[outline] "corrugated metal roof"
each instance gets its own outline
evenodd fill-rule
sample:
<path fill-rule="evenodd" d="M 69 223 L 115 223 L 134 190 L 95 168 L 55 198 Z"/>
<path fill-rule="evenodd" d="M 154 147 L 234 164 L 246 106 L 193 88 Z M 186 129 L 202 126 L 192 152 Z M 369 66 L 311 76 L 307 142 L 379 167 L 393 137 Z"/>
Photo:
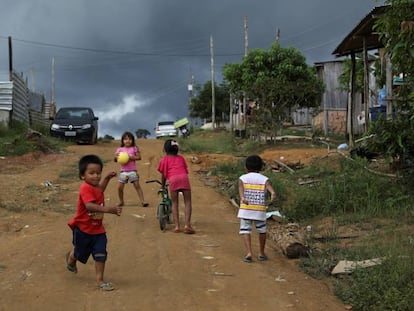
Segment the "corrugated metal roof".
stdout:
<path fill-rule="evenodd" d="M 387 4 L 383 6 L 379 6 L 372 9 L 370 13 L 366 15 L 354 29 L 347 35 L 333 52 L 332 54 L 336 55 L 337 57 L 349 55 L 353 52 L 356 53 L 363 51 L 363 37 L 367 38 L 366 39 L 367 50 L 371 50 L 381 48 L 384 46 L 379 40 L 378 34 L 373 31 L 373 27 L 377 18 L 385 12 L 388 6 Z"/>

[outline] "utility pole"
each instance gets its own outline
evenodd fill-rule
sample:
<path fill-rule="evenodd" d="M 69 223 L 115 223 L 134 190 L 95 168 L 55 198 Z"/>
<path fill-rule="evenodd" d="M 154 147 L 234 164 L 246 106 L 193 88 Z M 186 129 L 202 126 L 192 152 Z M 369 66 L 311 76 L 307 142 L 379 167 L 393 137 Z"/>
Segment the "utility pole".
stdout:
<path fill-rule="evenodd" d="M 247 16 L 245 16 L 244 21 L 244 33 L 245 43 L 244 56 L 246 57 L 248 53 L 248 23 Z"/>
<path fill-rule="evenodd" d="M 52 61 L 52 74 L 51 93 L 51 99 L 49 112 L 49 116 L 55 116 L 56 109 L 55 102 L 55 60 L 53 56 Z"/>
<path fill-rule="evenodd" d="M 32 67 L 30 71 L 31 72 L 32 86 L 31 88 L 32 92 L 35 92 L 35 79 L 34 72 L 34 68 Z"/>
<path fill-rule="evenodd" d="M 350 86 L 350 90 L 348 98 L 348 102 L 347 123 L 347 131 L 349 136 L 348 139 L 348 143 L 349 147 L 353 147 L 354 145 L 354 139 L 353 135 L 354 131 L 353 126 L 354 128 L 354 121 L 353 123 L 354 118 L 355 96 L 354 97 L 355 89 L 355 80 L 356 64 L 355 53 L 351 53 L 351 69 Z"/>
<path fill-rule="evenodd" d="M 364 105 L 365 103 L 364 110 L 364 115 L 365 119 L 364 128 L 364 133 L 367 133 L 369 129 L 369 110 L 370 106 L 369 99 L 370 99 L 369 92 L 369 61 L 368 57 L 367 40 L 365 36 L 363 38 L 363 54 L 364 76 Z"/>
<path fill-rule="evenodd" d="M 188 85 L 189 99 L 189 105 L 191 105 L 191 101 L 193 89 L 194 81 L 194 76 L 192 75 L 192 71 L 190 66 L 190 81 Z"/>
<path fill-rule="evenodd" d="M 188 105 L 189 105 L 188 108 L 190 110 L 192 98 L 193 93 L 194 77 L 192 73 L 192 70 L 190 65 L 190 81 L 188 85 L 189 102 Z M 193 123 L 192 121 L 191 124 Z"/>
<path fill-rule="evenodd" d="M 392 70 L 391 55 L 388 53 L 386 53 L 386 61 L 385 65 L 386 75 L 386 100 L 387 98 L 386 105 L 386 116 L 387 120 L 391 120 L 392 119 L 393 101 L 393 91 L 392 87 L 393 85 L 392 74 Z"/>
<path fill-rule="evenodd" d="M 12 43 L 12 39 L 10 35 L 8 38 L 9 57 L 9 81 L 13 81 L 13 62 Z M 12 128 L 13 120 L 13 115 L 14 113 L 13 108 L 13 104 L 10 113 L 9 118 L 10 122 L 8 122 L 9 129 L 10 128 Z"/>
<path fill-rule="evenodd" d="M 13 79 L 13 61 L 12 44 L 12 39 L 10 35 L 8 38 L 9 57 L 9 81 L 12 81 Z"/>
<path fill-rule="evenodd" d="M 229 106 L 229 125 L 231 133 L 233 133 L 234 128 L 233 119 L 233 106 L 234 104 L 233 99 L 233 95 L 234 94 L 230 93 Z"/>
<path fill-rule="evenodd" d="M 210 45 L 211 63 L 211 80 L 212 98 L 212 124 L 213 130 L 215 127 L 215 122 L 216 124 L 215 117 L 215 89 L 214 84 L 215 86 L 214 73 L 214 57 L 213 40 L 213 36 L 210 36 Z"/>
<path fill-rule="evenodd" d="M 246 58 L 248 54 L 248 23 L 247 16 L 245 16 L 244 21 L 244 38 L 245 42 L 244 55 Z M 246 135 L 247 123 L 247 113 L 246 115 L 247 110 L 246 108 L 247 104 L 246 99 L 246 94 L 247 93 L 243 92 L 243 114 L 244 112 L 243 125 L 244 132 Z M 242 132 L 241 130 L 240 133 L 240 137 L 243 137 Z M 239 106 L 239 110 L 240 112 L 240 108 Z"/>

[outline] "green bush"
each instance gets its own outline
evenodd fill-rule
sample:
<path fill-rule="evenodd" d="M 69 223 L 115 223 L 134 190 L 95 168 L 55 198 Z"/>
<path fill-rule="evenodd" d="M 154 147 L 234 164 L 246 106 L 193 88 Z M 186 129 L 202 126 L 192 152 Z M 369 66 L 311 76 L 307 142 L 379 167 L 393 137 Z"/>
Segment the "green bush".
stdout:
<path fill-rule="evenodd" d="M 228 131 L 222 130 L 198 130 L 200 131 L 193 132 L 188 139 L 179 138 L 180 147 L 183 152 L 194 153 L 223 153 L 243 156 L 254 153 L 258 153 L 265 145 L 248 140 L 242 140 L 231 135 Z"/>
<path fill-rule="evenodd" d="M 47 135 L 34 136 L 29 138 L 27 137 L 28 129 L 26 126 L 21 123 L 15 122 L 12 128 L 5 127 L 4 125 L 0 125 L 0 156 L 19 156 L 25 154 L 29 152 L 37 151 L 41 151 L 47 153 L 59 150 L 70 144 L 65 142 L 52 138 Z"/>
<path fill-rule="evenodd" d="M 393 310 L 410 311 L 414 303 L 414 258 L 411 253 L 411 256 L 395 256 L 387 258 L 379 265 L 368 268 L 360 268 L 355 270 L 352 275 L 344 279 L 342 283 L 338 283 L 336 287 L 336 294 L 344 301 L 352 305 L 354 311 L 365 310 L 380 311 Z"/>
<path fill-rule="evenodd" d="M 319 171 L 312 167 L 309 172 L 314 179 L 319 179 L 320 182 L 309 187 L 292 184 L 295 189 L 295 204 L 288 212 L 289 217 L 296 220 L 303 220 L 318 216 L 342 215 L 357 214 L 370 218 L 378 216 L 387 217 L 397 217 L 402 215 L 408 213 L 411 208 L 411 198 L 405 193 L 396 180 L 374 174 L 366 169 L 366 161 L 362 160 L 355 161 L 343 158 L 339 171 L 329 171 L 322 167 Z M 306 170 L 302 174 L 307 174 Z"/>

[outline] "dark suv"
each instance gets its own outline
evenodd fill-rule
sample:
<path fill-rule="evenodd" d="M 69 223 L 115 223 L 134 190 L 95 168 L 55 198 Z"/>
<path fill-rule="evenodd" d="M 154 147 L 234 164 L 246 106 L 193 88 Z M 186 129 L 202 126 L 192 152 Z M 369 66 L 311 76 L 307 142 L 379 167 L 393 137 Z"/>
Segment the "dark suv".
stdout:
<path fill-rule="evenodd" d="M 94 144 L 97 142 L 98 132 L 98 117 L 95 116 L 93 110 L 87 107 L 66 107 L 64 108 L 60 108 L 54 118 L 52 118 L 52 123 L 50 127 L 50 132 L 51 136 L 67 140 L 72 140 L 78 143 L 85 143 Z"/>

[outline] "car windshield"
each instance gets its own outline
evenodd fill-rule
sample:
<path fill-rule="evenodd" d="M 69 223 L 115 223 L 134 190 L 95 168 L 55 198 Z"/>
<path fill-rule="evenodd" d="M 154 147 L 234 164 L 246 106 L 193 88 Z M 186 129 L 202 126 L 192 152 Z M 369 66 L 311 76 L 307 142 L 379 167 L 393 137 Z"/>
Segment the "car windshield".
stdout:
<path fill-rule="evenodd" d="M 157 123 L 159 124 L 157 125 L 161 126 L 168 125 L 172 125 L 173 127 L 174 123 L 173 121 L 162 121 Z"/>
<path fill-rule="evenodd" d="M 57 114 L 56 117 L 56 118 L 61 119 L 65 119 L 84 118 L 90 118 L 90 113 L 88 109 L 80 108 L 74 108 L 70 109 L 60 109 Z"/>

